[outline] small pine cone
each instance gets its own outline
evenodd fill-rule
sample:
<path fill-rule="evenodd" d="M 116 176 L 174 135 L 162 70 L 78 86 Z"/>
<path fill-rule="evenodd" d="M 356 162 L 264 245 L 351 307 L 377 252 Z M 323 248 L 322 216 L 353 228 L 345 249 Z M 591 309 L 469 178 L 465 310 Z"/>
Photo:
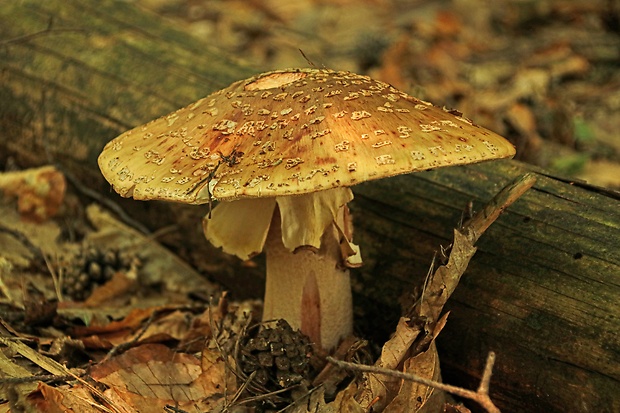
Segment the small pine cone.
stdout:
<path fill-rule="evenodd" d="M 255 337 L 242 339 L 240 347 L 240 367 L 247 376 L 255 372 L 254 381 L 269 390 L 277 390 L 287 388 L 299 383 L 310 374 L 309 360 L 312 353 L 312 349 L 308 337 L 298 331 L 294 331 L 285 320 L 279 320 L 274 328 L 265 328 L 258 332 Z"/>
<path fill-rule="evenodd" d="M 77 301 L 85 300 L 96 286 L 101 285 L 110 280 L 114 274 L 119 271 L 127 271 L 131 268 L 139 265 L 139 258 L 128 254 L 124 254 L 115 249 L 111 249 L 104 251 L 98 248 L 91 246 L 84 246 L 71 262 L 64 267 L 63 293 Z"/>

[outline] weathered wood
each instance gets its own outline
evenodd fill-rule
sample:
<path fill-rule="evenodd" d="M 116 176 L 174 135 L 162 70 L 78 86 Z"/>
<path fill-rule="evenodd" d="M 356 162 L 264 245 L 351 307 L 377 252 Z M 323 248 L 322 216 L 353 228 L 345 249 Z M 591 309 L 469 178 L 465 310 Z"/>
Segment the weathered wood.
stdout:
<path fill-rule="evenodd" d="M 538 183 L 497 221 L 481 239 L 478 251 L 449 305 L 452 312 L 438 343 L 446 382 L 474 386 L 489 349 L 499 355 L 491 387 L 494 399 L 505 412 L 620 412 L 620 219 L 618 195 L 570 184 L 538 171 Z M 252 72 L 216 50 L 123 2 L 62 0 L 34 1 L 6 2 L 0 9 L 0 163 L 11 157 L 24 167 L 48 163 L 48 155 L 90 187 L 99 190 L 107 187 L 98 173 L 95 158 L 105 142 L 125 129 L 172 110 Z M 490 164 L 443 169 L 355 186 L 354 209 L 357 241 L 362 247 L 366 265 L 354 274 L 358 331 L 383 341 L 425 275 L 432 256 L 439 244 L 447 245 L 465 204 L 471 199 L 478 207 L 517 175 L 534 168 L 516 162 L 504 161 Z M 179 231 L 166 242 L 238 296 L 261 294 L 260 268 L 252 270 L 208 247 L 200 232 L 199 218 L 205 209 L 147 203 L 123 202 L 128 210 L 152 228 L 178 221 Z M 32 36 L 47 27 L 51 17 L 51 31 Z"/>
<path fill-rule="evenodd" d="M 476 386 L 475 377 L 482 369 L 487 351 L 499 353 L 492 388 L 493 396 L 506 411 L 602 411 L 611 412 L 619 409 L 620 379 L 620 218 L 618 197 L 602 194 L 591 188 L 580 188 L 539 172 L 537 184 L 510 208 L 481 238 L 478 251 L 447 307 L 452 313 L 438 344 L 445 380 Z M 404 302 L 426 274 L 434 249 L 440 244 L 448 245 L 452 225 L 458 222 L 464 205 L 470 199 L 479 207 L 501 187 L 520 174 L 534 168 L 511 161 L 433 171 L 354 187 L 357 240 L 363 247 L 366 265 L 357 275 L 358 299 L 366 320 L 377 320 L 364 325 L 371 329 L 376 326 L 392 326 L 399 309 L 394 297 Z M 387 322 L 381 317 L 391 311 L 392 319 Z"/>
<path fill-rule="evenodd" d="M 168 113 L 234 81 L 257 72 L 199 40 L 188 36 L 153 16 L 122 1 L 55 1 L 2 2 L 0 9 L 0 119 L 3 135 L 0 141 L 0 160 L 10 154 L 19 162 L 38 164 L 54 161 L 75 172 L 80 171 L 89 182 L 103 182 L 92 166 L 104 143 L 133 125 L 144 123 L 158 115 Z"/>

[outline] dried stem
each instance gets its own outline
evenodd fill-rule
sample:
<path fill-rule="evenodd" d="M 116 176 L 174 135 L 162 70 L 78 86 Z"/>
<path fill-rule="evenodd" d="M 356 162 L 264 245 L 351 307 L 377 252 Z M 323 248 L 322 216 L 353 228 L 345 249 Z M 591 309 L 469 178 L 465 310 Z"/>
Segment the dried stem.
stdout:
<path fill-rule="evenodd" d="M 365 372 L 393 377 L 418 383 L 444 391 L 460 397 L 466 398 L 476 402 L 484 408 L 489 413 L 501 413 L 499 409 L 495 406 L 490 398 L 488 393 L 490 380 L 495 359 L 495 354 L 491 351 L 488 356 L 479 387 L 477 391 L 474 391 L 424 378 L 410 373 L 404 373 L 399 371 L 337 360 L 330 356 L 326 357 L 327 361 L 341 368 L 361 372 Z"/>
<path fill-rule="evenodd" d="M 492 200 L 488 202 L 482 210 L 478 212 L 470 219 L 466 221 L 462 228 L 462 232 L 466 234 L 468 231 L 472 232 L 474 237 L 473 242 L 475 243 L 480 237 L 499 216 L 500 214 L 536 183 L 536 176 L 531 173 L 527 173 L 520 176 L 500 191 Z"/>
<path fill-rule="evenodd" d="M 45 257 L 43 253 L 40 248 L 33 244 L 28 237 L 23 233 L 16 229 L 10 228 L 4 225 L 0 225 L 0 232 L 8 234 L 27 248 L 29 252 L 34 256 L 33 260 L 35 264 L 38 268 L 45 269 Z"/>
<path fill-rule="evenodd" d="M 4 46 L 12 44 L 24 43 L 37 38 L 50 35 L 68 33 L 77 33 L 88 34 L 87 30 L 80 28 L 53 28 L 53 21 L 51 18 L 47 28 L 36 32 L 6 40 L 0 42 L 0 46 Z"/>
<path fill-rule="evenodd" d="M 72 375 L 63 375 L 45 374 L 40 375 L 36 375 L 20 377 L 0 377 L 0 385 L 9 384 L 17 384 L 37 382 L 50 382 L 71 381 L 76 380 L 76 377 Z"/>
<path fill-rule="evenodd" d="M 67 170 L 62 168 L 59 168 L 67 180 L 82 194 L 94 200 L 116 214 L 122 222 L 137 230 L 143 234 L 150 234 L 150 230 L 145 225 L 134 219 L 118 204 L 111 199 L 106 198 L 105 196 L 83 184 L 80 180 Z"/>

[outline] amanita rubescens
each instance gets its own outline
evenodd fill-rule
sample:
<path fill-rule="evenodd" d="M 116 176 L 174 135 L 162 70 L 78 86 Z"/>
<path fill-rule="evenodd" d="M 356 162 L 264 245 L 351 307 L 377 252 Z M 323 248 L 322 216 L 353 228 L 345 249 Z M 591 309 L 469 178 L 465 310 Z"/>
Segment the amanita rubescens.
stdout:
<path fill-rule="evenodd" d="M 359 250 L 351 241 L 352 230 L 346 204 L 354 198 L 349 186 L 365 181 L 434 168 L 512 157 L 515 148 L 502 137 L 473 123 L 458 112 L 442 109 L 410 96 L 383 82 L 352 73 L 320 69 L 293 69 L 270 72 L 237 82 L 186 107 L 127 132 L 108 143 L 99 158 L 99 164 L 105 177 L 122 196 L 143 200 L 159 199 L 195 204 L 211 203 L 212 198 L 220 201 L 204 221 L 205 234 L 213 244 L 245 260 L 265 249 L 267 254 L 267 276 L 263 320 L 285 318 L 293 328 L 299 328 L 325 349 L 333 348 L 341 338 L 352 332 L 352 306 L 348 267 L 361 265 Z"/>

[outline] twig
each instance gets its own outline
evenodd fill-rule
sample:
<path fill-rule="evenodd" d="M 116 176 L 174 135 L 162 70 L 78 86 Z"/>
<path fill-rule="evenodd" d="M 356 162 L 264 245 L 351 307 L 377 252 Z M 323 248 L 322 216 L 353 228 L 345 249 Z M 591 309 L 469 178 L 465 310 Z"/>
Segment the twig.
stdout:
<path fill-rule="evenodd" d="M 208 199 L 208 211 L 207 218 L 211 220 L 214 199 L 211 192 L 210 184 L 222 163 L 227 164 L 231 169 L 235 164 L 239 163 L 238 158 L 244 154 L 236 151 L 239 145 L 236 143 L 229 155 L 224 155 L 220 150 L 218 153 L 220 158 L 214 168 L 209 172 L 207 176 L 199 180 L 187 193 L 190 194 L 199 188 L 204 188 L 202 184 L 206 182 L 206 186 Z"/>
<path fill-rule="evenodd" d="M 492 370 L 495 360 L 495 353 L 491 351 L 488 355 L 487 359 L 479 387 L 478 388 L 477 393 L 488 394 L 489 390 L 491 376 L 492 374 Z"/>
<path fill-rule="evenodd" d="M 341 368 L 356 371 L 365 372 L 393 377 L 418 383 L 477 402 L 489 413 L 501 413 L 499 409 L 495 406 L 490 398 L 488 393 L 490 380 L 495 359 L 495 354 L 491 351 L 488 356 L 479 387 L 477 391 L 468 390 L 463 388 L 446 384 L 425 378 L 409 373 L 404 373 L 399 371 L 337 360 L 330 356 L 325 359 L 329 362 Z"/>
<path fill-rule="evenodd" d="M 166 405 L 164 406 L 164 410 L 165 412 L 180 413 L 188 413 L 187 411 L 180 408 L 176 406 L 170 405 Z"/>
<path fill-rule="evenodd" d="M 309 64 L 313 67 L 317 67 L 316 66 L 308 57 L 301 48 L 298 48 L 299 51 L 302 56 L 306 61 Z"/>
<path fill-rule="evenodd" d="M 48 28 L 29 34 L 10 39 L 0 42 L 0 46 L 4 46 L 12 44 L 22 43 L 40 37 L 53 34 L 72 33 L 87 33 L 86 29 L 73 29 L 69 28 L 65 29 L 55 29 L 48 27 Z"/>
<path fill-rule="evenodd" d="M 43 382 L 68 381 L 78 380 L 75 376 L 71 375 L 63 375 L 46 374 L 42 375 L 36 375 L 21 377 L 0 377 L 0 385 L 7 384 L 18 384 L 36 382 L 42 381 Z"/>
<path fill-rule="evenodd" d="M 33 244 L 27 236 L 21 232 L 15 229 L 10 228 L 0 224 L 0 231 L 8 234 L 14 238 L 22 244 L 33 254 L 35 261 L 36 265 L 42 269 L 46 268 L 44 264 L 45 262 L 45 258 L 43 253 L 37 246 Z"/>
<path fill-rule="evenodd" d="M 277 395 L 299 387 L 299 385 L 295 385 L 293 386 L 261 394 L 247 397 L 237 402 L 237 405 L 241 405 L 249 403 L 263 400 L 267 400 L 269 402 L 273 402 L 267 399 L 272 398 Z M 254 379 L 253 378 L 254 372 L 248 377 L 248 383 L 251 384 L 250 378 Z"/>
<path fill-rule="evenodd" d="M 150 234 L 150 230 L 146 226 L 130 217 L 119 205 L 112 200 L 105 197 L 98 192 L 89 188 L 81 183 L 74 175 L 59 165 L 55 165 L 63 174 L 70 183 L 82 194 L 96 201 L 112 211 L 119 217 L 121 221 L 144 234 Z"/>
<path fill-rule="evenodd" d="M 154 321 L 156 316 L 160 314 L 160 311 L 157 310 L 152 312 L 147 320 L 144 325 L 136 336 L 129 341 L 118 345 L 112 348 L 101 361 L 100 363 L 104 363 L 120 352 L 122 352 L 134 346 L 142 337 L 150 326 Z"/>
<path fill-rule="evenodd" d="M 323 387 L 323 385 L 319 385 L 318 387 L 315 387 L 308 390 L 308 391 L 298 398 L 294 400 L 288 405 L 277 411 L 274 413 L 283 413 L 290 408 L 300 404 L 300 402 L 306 399 L 309 399 L 312 395 L 314 393 Z"/>
<path fill-rule="evenodd" d="M 527 173 L 516 178 L 513 182 L 502 189 L 492 200 L 488 202 L 482 210 L 474 214 L 474 216 L 463 225 L 462 231 L 465 235 L 470 230 L 474 237 L 473 242 L 475 243 L 480 237 L 499 216 L 500 214 L 536 183 L 536 176 L 532 173 Z"/>
<path fill-rule="evenodd" d="M 64 282 L 64 271 L 62 266 L 58 265 L 58 273 L 56 271 L 54 267 L 50 261 L 49 261 L 48 257 L 44 256 L 46 266 L 52 278 L 53 283 L 57 298 L 59 302 L 63 302 L 64 300 L 62 291 L 62 287 Z M 58 259 L 55 261 L 58 263 Z"/>

